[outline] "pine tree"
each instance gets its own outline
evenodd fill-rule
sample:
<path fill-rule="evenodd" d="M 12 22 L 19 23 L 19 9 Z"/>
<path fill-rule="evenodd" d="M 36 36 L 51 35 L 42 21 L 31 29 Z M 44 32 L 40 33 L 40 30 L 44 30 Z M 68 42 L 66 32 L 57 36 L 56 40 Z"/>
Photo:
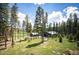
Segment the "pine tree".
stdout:
<path fill-rule="evenodd" d="M 48 17 L 47 11 L 45 14 L 44 11 L 40 6 L 37 8 L 35 21 L 34 28 L 35 32 L 38 32 L 42 37 L 42 43 L 44 40 L 43 36 L 44 38 L 44 32 L 46 32 L 46 25 Z"/>
<path fill-rule="evenodd" d="M 67 21 L 67 34 L 71 34 L 72 30 L 72 13 L 71 13 Z"/>
<path fill-rule="evenodd" d="M 23 20 L 22 26 L 23 32 L 23 37 L 24 35 L 24 34 L 26 26 L 25 20 Z"/>
<path fill-rule="evenodd" d="M 36 13 L 36 17 L 34 27 L 35 31 L 39 33 L 41 32 L 41 29 L 44 18 L 44 10 L 39 6 L 37 9 Z"/>
<path fill-rule="evenodd" d="M 44 29 L 43 28 L 44 32 L 46 32 L 46 28 L 48 17 L 48 15 L 46 11 L 43 21 L 43 25 Z"/>
<path fill-rule="evenodd" d="M 53 22 L 53 31 L 55 31 L 55 22 Z"/>
<path fill-rule="evenodd" d="M 9 16 L 8 11 L 9 8 L 8 3 L 0 3 L 0 35 L 5 36 L 5 49 L 7 46 L 7 42 L 6 44 L 7 40 L 7 32 L 8 20 Z"/>
<path fill-rule="evenodd" d="M 66 34 L 66 24 L 63 20 L 62 25 L 62 33 L 65 34 Z"/>
<path fill-rule="evenodd" d="M 58 23 L 56 23 L 56 32 L 58 32 Z"/>
<path fill-rule="evenodd" d="M 11 27 L 12 39 L 12 48 L 14 44 L 13 34 L 14 32 L 14 27 L 16 30 L 16 25 L 18 21 L 17 10 L 17 4 L 16 3 L 12 6 L 11 11 L 11 17 L 10 24 L 11 22 Z"/>
<path fill-rule="evenodd" d="M 29 23 L 28 19 L 28 15 L 27 14 L 25 18 L 26 30 L 27 34 L 28 32 L 28 27 Z"/>
<path fill-rule="evenodd" d="M 78 20 L 77 15 L 75 12 L 73 16 L 74 18 L 73 29 L 73 34 L 74 36 L 77 32 L 77 24 Z"/>
<path fill-rule="evenodd" d="M 16 23 L 18 22 L 17 10 L 17 4 L 16 3 L 12 6 L 11 11 L 11 20 L 10 21 L 12 26 L 15 27 L 16 27 Z"/>
<path fill-rule="evenodd" d="M 53 30 L 52 27 L 52 23 L 50 23 L 48 27 L 48 31 L 52 31 Z"/>
<path fill-rule="evenodd" d="M 32 26 L 31 21 L 28 25 L 28 31 L 31 35 L 32 31 Z"/>

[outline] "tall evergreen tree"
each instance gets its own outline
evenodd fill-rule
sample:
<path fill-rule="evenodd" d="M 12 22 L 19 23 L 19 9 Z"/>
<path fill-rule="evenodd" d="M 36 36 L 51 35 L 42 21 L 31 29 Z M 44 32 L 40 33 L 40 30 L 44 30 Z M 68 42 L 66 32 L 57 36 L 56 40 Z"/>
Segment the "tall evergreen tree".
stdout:
<path fill-rule="evenodd" d="M 24 32 L 26 27 L 26 23 L 24 19 L 22 24 L 23 32 Z"/>
<path fill-rule="evenodd" d="M 29 24 L 29 20 L 28 15 L 26 15 L 25 20 L 26 28 L 26 32 L 30 31 L 28 30 Z"/>
<path fill-rule="evenodd" d="M 46 30 L 46 25 L 48 17 L 47 11 L 45 14 L 44 11 L 40 6 L 37 8 L 35 21 L 34 28 L 35 32 L 38 32 L 42 37 L 42 43 L 44 41 L 43 36 L 44 38 L 44 33 Z"/>
<path fill-rule="evenodd" d="M 7 32 L 8 20 L 9 16 L 8 9 L 9 8 L 8 3 L 0 3 L 0 35 L 4 35 L 3 36 L 5 35 L 5 48 L 7 45 L 6 46 L 7 37 Z"/>
<path fill-rule="evenodd" d="M 14 44 L 13 34 L 14 32 L 14 27 L 16 30 L 16 25 L 18 20 L 17 11 L 17 4 L 16 3 L 12 6 L 11 11 L 11 17 L 10 24 L 11 22 L 11 27 L 12 39 L 12 48 Z"/>
<path fill-rule="evenodd" d="M 56 32 L 58 32 L 58 23 L 56 23 Z"/>
<path fill-rule="evenodd" d="M 67 32 L 69 35 L 72 31 L 72 13 L 71 13 L 67 21 Z"/>
<path fill-rule="evenodd" d="M 52 31 L 53 30 L 52 25 L 52 23 L 50 23 L 48 27 L 48 31 Z"/>
<path fill-rule="evenodd" d="M 55 22 L 53 22 L 53 31 L 55 31 Z"/>
<path fill-rule="evenodd" d="M 31 35 L 32 31 L 32 26 L 31 21 L 28 25 L 28 31 Z"/>
<path fill-rule="evenodd" d="M 63 20 L 62 25 L 62 30 L 63 34 L 66 34 L 66 24 Z"/>
<path fill-rule="evenodd" d="M 28 36 L 32 31 L 32 25 L 30 21 L 29 20 L 28 16 L 27 14 L 23 23 L 23 25 L 27 33 Z"/>
<path fill-rule="evenodd" d="M 77 15 L 75 12 L 73 16 L 74 18 L 73 29 L 73 34 L 74 36 L 77 32 L 77 24 L 78 20 Z"/>
<path fill-rule="evenodd" d="M 43 21 L 44 17 L 44 10 L 39 6 L 37 9 L 36 13 L 36 17 L 35 21 L 34 28 L 36 32 L 40 33 Z"/>
<path fill-rule="evenodd" d="M 46 32 L 46 26 L 47 28 L 46 24 L 47 25 L 48 16 L 47 11 L 44 16 L 43 22 L 43 26 L 44 30 L 43 28 L 44 32 Z"/>

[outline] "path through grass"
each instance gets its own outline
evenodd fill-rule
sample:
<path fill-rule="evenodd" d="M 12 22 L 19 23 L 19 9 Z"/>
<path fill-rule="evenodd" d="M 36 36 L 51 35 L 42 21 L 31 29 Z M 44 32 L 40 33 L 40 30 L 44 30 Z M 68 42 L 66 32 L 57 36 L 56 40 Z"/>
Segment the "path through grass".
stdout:
<path fill-rule="evenodd" d="M 61 43 L 59 43 L 58 38 L 49 38 L 48 41 L 45 42 L 37 46 L 32 47 L 30 48 L 26 48 L 28 45 L 36 43 L 41 41 L 41 39 L 34 39 L 29 42 L 27 41 L 20 42 L 15 44 L 16 45 L 12 48 L 13 47 L 8 47 L 8 48 L 4 50 L 0 50 L 0 54 L 4 54 L 2 55 L 6 54 L 11 55 L 9 54 L 14 55 L 19 55 L 17 54 L 21 55 L 19 54 L 24 55 L 26 54 L 27 55 L 33 54 L 38 55 L 48 55 L 57 54 L 55 55 L 60 54 L 65 54 L 63 53 L 67 50 L 76 50 L 77 49 L 76 44 L 77 43 L 72 42 L 74 43 L 67 42 L 69 41 L 65 38 L 63 38 L 63 42 Z"/>

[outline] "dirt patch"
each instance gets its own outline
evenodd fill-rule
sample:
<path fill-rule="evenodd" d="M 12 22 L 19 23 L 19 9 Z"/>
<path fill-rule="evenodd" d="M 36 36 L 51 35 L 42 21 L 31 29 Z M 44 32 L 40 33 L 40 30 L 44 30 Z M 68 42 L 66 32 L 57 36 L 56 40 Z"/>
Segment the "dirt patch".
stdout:
<path fill-rule="evenodd" d="M 79 51 L 74 50 L 76 51 L 68 50 L 64 52 L 66 55 L 79 55 Z"/>

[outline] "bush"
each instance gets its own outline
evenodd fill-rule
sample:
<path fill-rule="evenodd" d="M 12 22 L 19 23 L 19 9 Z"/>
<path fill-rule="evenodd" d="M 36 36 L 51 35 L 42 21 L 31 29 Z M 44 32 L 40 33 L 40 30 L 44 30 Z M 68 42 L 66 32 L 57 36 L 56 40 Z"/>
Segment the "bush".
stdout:
<path fill-rule="evenodd" d="M 71 33 L 68 38 L 69 38 L 69 42 L 73 42 L 73 37 Z"/>
<path fill-rule="evenodd" d="M 61 37 L 64 37 L 64 34 L 62 34 Z"/>
<path fill-rule="evenodd" d="M 55 38 L 57 37 L 57 34 L 55 34 L 50 37 Z"/>
<path fill-rule="evenodd" d="M 77 43 L 78 48 L 79 46 L 79 32 L 77 32 L 75 36 L 75 39 L 74 39 Z"/>
<path fill-rule="evenodd" d="M 75 36 L 77 38 L 74 40 L 79 41 L 79 32 L 77 32 Z"/>
<path fill-rule="evenodd" d="M 66 38 L 69 39 L 69 35 L 67 33 Z"/>
<path fill-rule="evenodd" d="M 62 43 L 62 38 L 60 34 L 59 37 L 59 42 Z"/>
<path fill-rule="evenodd" d="M 73 37 L 74 42 L 76 42 L 77 38 L 75 34 Z"/>
<path fill-rule="evenodd" d="M 79 41 L 77 41 L 77 45 L 79 48 Z"/>

